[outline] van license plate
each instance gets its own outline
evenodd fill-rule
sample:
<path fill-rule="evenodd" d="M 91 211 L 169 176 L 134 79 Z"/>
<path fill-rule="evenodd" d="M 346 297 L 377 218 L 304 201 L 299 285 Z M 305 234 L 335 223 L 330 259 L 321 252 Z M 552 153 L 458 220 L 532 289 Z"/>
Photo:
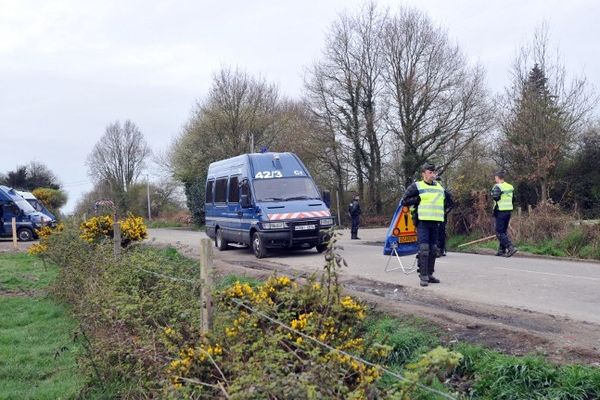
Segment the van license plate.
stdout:
<path fill-rule="evenodd" d="M 313 230 L 315 229 L 315 225 L 314 224 L 312 225 L 297 225 L 293 228 L 296 230 Z"/>

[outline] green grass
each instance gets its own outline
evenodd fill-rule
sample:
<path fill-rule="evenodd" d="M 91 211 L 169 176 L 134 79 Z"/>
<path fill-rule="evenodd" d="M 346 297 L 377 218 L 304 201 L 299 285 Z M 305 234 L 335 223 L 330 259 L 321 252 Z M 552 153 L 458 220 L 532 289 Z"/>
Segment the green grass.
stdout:
<path fill-rule="evenodd" d="M 72 333 L 77 323 L 68 314 L 68 310 L 63 306 L 40 294 L 40 289 L 44 289 L 56 275 L 56 267 L 44 268 L 43 264 L 34 257 L 23 254 L 0 254 L 0 350 L 0 399 L 64 399 L 76 397 L 85 383 L 84 377 L 78 373 L 75 357 L 79 349 L 72 339 Z M 37 290 L 37 295 L 30 297 L 30 290 Z"/>
<path fill-rule="evenodd" d="M 145 222 L 147 227 L 150 228 L 167 228 L 182 227 L 186 225 L 176 221 L 162 220 L 146 220 Z"/>
<path fill-rule="evenodd" d="M 587 259 L 600 259 L 600 245 L 596 243 L 590 243 L 581 230 L 582 229 L 576 229 L 568 233 L 563 239 L 546 240 L 535 243 L 528 243 L 520 242 L 515 244 L 520 251 L 533 254 L 560 257 L 571 257 Z M 498 247 L 498 241 L 494 239 L 459 248 L 456 246 L 481 238 L 476 235 L 454 235 L 447 238 L 447 248 L 453 251 L 463 251 L 470 252 L 479 249 L 491 249 L 496 250 Z"/>
<path fill-rule="evenodd" d="M 0 292 L 13 291 L 28 291 L 42 289 L 48 286 L 50 282 L 54 280 L 57 274 L 57 268 L 47 267 L 38 259 L 23 253 L 8 253 L 0 255 Z"/>
<path fill-rule="evenodd" d="M 478 399 L 545 399 L 584 400 L 600 398 L 600 369 L 581 365 L 573 365 L 557 366 L 547 362 L 543 358 L 534 356 L 517 357 L 506 355 L 477 346 L 465 343 L 456 344 L 453 350 L 460 352 L 464 357 L 455 372 L 457 375 L 472 381 L 471 398 Z"/>

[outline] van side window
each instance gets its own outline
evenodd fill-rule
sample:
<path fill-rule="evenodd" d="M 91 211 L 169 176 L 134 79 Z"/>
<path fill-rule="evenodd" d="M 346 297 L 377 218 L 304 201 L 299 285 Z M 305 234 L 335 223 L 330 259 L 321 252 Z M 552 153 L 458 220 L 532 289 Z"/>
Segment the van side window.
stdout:
<path fill-rule="evenodd" d="M 215 203 L 225 203 L 227 199 L 226 200 L 227 188 L 227 182 L 228 180 L 225 176 L 224 178 L 220 178 L 216 180 L 215 189 L 215 194 L 214 199 Z"/>
<path fill-rule="evenodd" d="M 251 195 L 250 188 L 248 180 L 247 181 L 246 179 L 242 181 L 241 188 L 241 194 L 243 195 L 247 195 L 248 199 L 251 200 Z"/>
<path fill-rule="evenodd" d="M 228 201 L 231 203 L 235 203 L 239 202 L 239 182 L 238 184 L 239 179 L 238 176 L 231 176 L 229 180 L 229 184 Z"/>
<path fill-rule="evenodd" d="M 210 180 L 207 182 L 206 189 L 205 202 L 208 203 L 212 203 L 213 201 L 213 194 L 214 180 Z"/>

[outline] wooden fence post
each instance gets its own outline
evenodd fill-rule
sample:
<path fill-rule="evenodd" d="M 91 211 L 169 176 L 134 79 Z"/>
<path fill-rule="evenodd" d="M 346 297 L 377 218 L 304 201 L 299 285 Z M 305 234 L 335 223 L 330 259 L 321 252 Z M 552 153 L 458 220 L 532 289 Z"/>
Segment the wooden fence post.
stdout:
<path fill-rule="evenodd" d="M 115 212 L 114 219 L 113 229 L 114 249 L 114 256 L 117 257 L 120 255 L 121 251 L 121 231 L 118 219 L 118 216 Z"/>
<path fill-rule="evenodd" d="M 18 241 L 17 235 L 16 222 L 16 217 L 12 217 L 12 229 L 13 245 L 15 250 L 18 250 L 18 245 L 17 241 Z"/>
<path fill-rule="evenodd" d="M 213 286 L 212 279 L 213 266 L 212 265 L 212 246 L 213 242 L 208 238 L 202 238 L 200 241 L 200 284 L 202 308 L 201 323 L 201 335 L 205 335 L 210 332 L 212 325 L 212 297 L 211 295 Z"/>

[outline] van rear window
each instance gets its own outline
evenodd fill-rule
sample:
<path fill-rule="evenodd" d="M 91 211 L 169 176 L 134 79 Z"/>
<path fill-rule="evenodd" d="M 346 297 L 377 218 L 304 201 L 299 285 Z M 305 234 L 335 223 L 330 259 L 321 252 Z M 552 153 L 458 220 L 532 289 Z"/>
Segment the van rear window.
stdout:
<path fill-rule="evenodd" d="M 217 203 L 225 203 L 227 199 L 226 200 L 227 188 L 227 180 L 229 180 L 225 177 L 226 178 L 220 178 L 216 180 L 215 189 L 215 193 L 214 202 Z"/>
<path fill-rule="evenodd" d="M 211 180 L 207 182 L 205 199 L 206 203 L 212 203 L 213 201 L 213 194 L 214 180 Z"/>

